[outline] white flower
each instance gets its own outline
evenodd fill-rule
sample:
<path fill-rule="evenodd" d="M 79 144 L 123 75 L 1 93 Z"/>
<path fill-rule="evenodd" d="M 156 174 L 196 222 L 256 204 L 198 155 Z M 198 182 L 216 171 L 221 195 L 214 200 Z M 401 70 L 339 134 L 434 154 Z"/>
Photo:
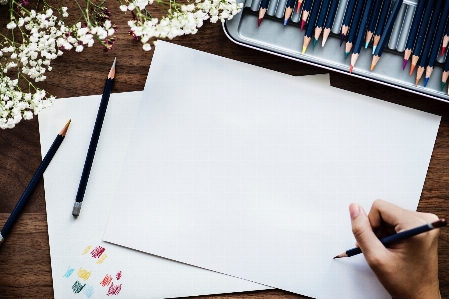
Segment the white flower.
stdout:
<path fill-rule="evenodd" d="M 33 118 L 33 113 L 30 111 L 24 111 L 23 113 L 23 117 L 25 120 L 29 120 Z"/>
<path fill-rule="evenodd" d="M 120 7 L 120 11 L 121 9 L 124 13 L 125 12 L 128 10 L 128 7 L 125 5 L 121 5 Z"/>
<path fill-rule="evenodd" d="M 83 45 L 78 45 L 75 50 L 77 52 L 82 52 L 84 48 Z"/>
<path fill-rule="evenodd" d="M 143 48 L 144 51 L 150 51 L 151 49 L 151 45 L 147 43 L 145 44 L 144 44 L 142 48 Z"/>
<path fill-rule="evenodd" d="M 134 11 L 135 7 L 134 3 L 130 3 L 128 6 L 128 10 L 132 11 L 133 9 Z"/>
<path fill-rule="evenodd" d="M 8 28 L 6 29 L 12 29 L 16 28 L 16 23 L 14 21 L 10 21 L 12 22 L 8 23 L 6 27 Z"/>

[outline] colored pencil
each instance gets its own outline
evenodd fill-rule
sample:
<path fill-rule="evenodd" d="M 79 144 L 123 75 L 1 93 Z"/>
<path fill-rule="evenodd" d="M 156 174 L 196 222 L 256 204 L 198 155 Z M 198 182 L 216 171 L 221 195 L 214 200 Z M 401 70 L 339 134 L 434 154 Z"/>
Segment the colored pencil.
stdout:
<path fill-rule="evenodd" d="M 352 48 L 352 45 L 355 38 L 356 34 L 358 31 L 359 21 L 361 17 L 365 2 L 365 0 L 358 0 L 355 10 L 354 14 L 348 34 L 348 39 L 345 46 L 345 58 L 347 58 Z"/>
<path fill-rule="evenodd" d="M 435 38 L 435 32 L 441 12 L 442 5 L 444 0 L 437 0 L 436 6 L 434 10 L 433 16 L 432 16 L 430 25 L 428 28 L 427 36 L 419 63 L 417 72 L 416 76 L 415 85 L 418 85 L 419 81 L 423 74 L 428 61 L 430 51 Z M 412 63 L 414 62 L 413 59 L 414 55 L 412 58 Z M 417 60 L 414 64 L 416 65 Z M 438 42 L 439 44 L 439 39 Z"/>
<path fill-rule="evenodd" d="M 22 211 L 33 192 L 35 188 L 40 181 L 44 173 L 48 166 L 64 139 L 71 121 L 69 120 L 60 132 L 56 137 L 39 166 L 18 202 L 4 225 L 0 233 L 0 246 L 4 240 L 9 234 L 13 226 L 18 219 Z"/>
<path fill-rule="evenodd" d="M 371 70 L 373 70 L 375 66 L 378 62 L 379 61 L 385 46 L 388 42 L 390 38 L 391 32 L 397 16 L 401 7 L 403 3 L 403 0 L 396 0 L 394 4 L 391 12 L 389 16 L 381 37 L 377 46 L 375 50 L 374 55 L 372 61 Z"/>
<path fill-rule="evenodd" d="M 346 9 L 345 14 L 343 20 L 341 29 L 341 33 L 340 46 L 341 46 L 347 35 L 351 21 L 354 9 L 357 1 L 363 1 L 361 0 L 349 0 Z"/>
<path fill-rule="evenodd" d="M 295 3 L 295 0 L 288 0 L 284 15 L 284 26 L 287 25 L 289 19 L 293 11 Z"/>
<path fill-rule="evenodd" d="M 416 38 L 416 43 L 414 47 L 410 71 L 410 75 L 412 74 L 420 55 L 421 55 L 423 45 L 426 38 L 426 34 L 429 21 L 433 8 L 434 0 L 427 0 L 427 2 L 423 17 L 422 16 L 421 24 L 418 35 Z"/>
<path fill-rule="evenodd" d="M 298 0 L 296 9 L 296 13 L 299 13 L 303 0 Z"/>
<path fill-rule="evenodd" d="M 446 32 L 443 39 L 441 52 L 440 55 L 441 56 L 443 56 L 447 47 L 447 46 L 449 42 L 449 22 L 446 27 Z"/>
<path fill-rule="evenodd" d="M 325 44 L 328 38 L 331 31 L 331 28 L 334 22 L 337 9 L 339 1 L 337 0 L 331 0 L 331 2 L 328 14 L 326 20 L 323 33 L 322 47 L 324 47 Z"/>
<path fill-rule="evenodd" d="M 410 57 L 417 35 L 420 23 L 425 6 L 427 0 L 419 0 L 417 7 L 415 11 L 414 16 L 407 40 L 406 47 L 404 54 L 403 66 L 402 69 L 404 70 Z"/>
<path fill-rule="evenodd" d="M 315 0 L 311 11 L 309 21 L 306 32 L 304 36 L 304 40 L 303 44 L 302 53 L 303 55 L 305 53 L 309 43 L 310 43 L 313 33 L 314 29 L 314 25 L 318 16 L 318 14 L 320 7 L 321 1 L 319 0 Z"/>
<path fill-rule="evenodd" d="M 351 74 L 355 65 L 361 50 L 362 46 L 363 36 L 367 28 L 368 18 L 370 13 L 373 0 L 367 0 L 366 2 L 364 11 L 358 31 L 357 36 L 354 47 L 353 53 L 351 57 L 350 72 Z"/>
<path fill-rule="evenodd" d="M 449 76 L 449 60 L 447 57 L 445 63 L 443 70 L 442 77 L 441 87 L 441 91 L 443 90 L 444 86 L 446 83 Z M 449 94 L 449 89 L 448 92 Z"/>
<path fill-rule="evenodd" d="M 313 49 L 314 49 L 324 26 L 325 18 L 327 14 L 329 6 L 329 0 L 322 0 L 321 7 L 321 9 L 318 16 L 317 23 L 315 28 L 313 44 Z"/>
<path fill-rule="evenodd" d="M 307 22 L 307 19 L 308 17 L 314 1 L 312 0 L 304 0 L 304 9 L 302 14 L 302 18 L 300 27 L 300 31 L 302 31 Z M 315 0 L 317 1 L 319 0 Z"/>
<path fill-rule="evenodd" d="M 381 9 L 383 1 L 375 1 L 375 2 L 372 14 L 371 15 L 370 21 L 367 29 L 365 41 L 365 48 L 367 48 L 371 40 L 375 30 L 379 13 Z"/>
<path fill-rule="evenodd" d="M 390 6 L 391 0 L 385 0 L 382 7 L 381 11 L 376 28 L 374 34 L 373 45 L 373 49 L 372 53 L 374 54 L 376 48 L 379 43 L 381 36 L 384 31 L 384 24 L 387 19 L 388 14 Z"/>
<path fill-rule="evenodd" d="M 436 221 L 431 223 L 430 223 L 408 230 L 397 233 L 380 239 L 380 242 L 386 247 L 398 242 L 405 240 L 417 235 L 427 232 L 431 230 L 436 229 L 443 227 L 447 225 L 446 219 L 440 219 Z M 363 253 L 359 247 L 356 247 L 338 255 L 334 257 L 334 259 L 338 258 L 349 257 Z"/>
<path fill-rule="evenodd" d="M 106 112 L 110 95 L 112 90 L 115 74 L 115 70 L 116 60 L 115 58 L 113 64 L 109 72 L 108 77 L 106 81 L 96 119 L 85 161 L 75 201 L 72 212 L 73 217 L 79 216 L 83 200 L 89 177 L 95 154 L 96 149 L 100 135 L 102 126 Z"/>
<path fill-rule="evenodd" d="M 260 9 L 259 8 L 258 22 L 258 26 L 259 28 L 262 21 L 267 10 L 269 4 L 269 0 L 261 0 Z"/>
<path fill-rule="evenodd" d="M 437 28 L 432 46 L 430 52 L 426 69 L 426 71 L 424 87 L 426 87 L 432 73 L 436 58 L 437 58 L 440 42 L 444 32 L 445 26 L 446 25 L 444 21 L 446 20 L 449 14 L 449 1 L 445 1 L 445 3 L 439 19 L 440 21 Z"/>

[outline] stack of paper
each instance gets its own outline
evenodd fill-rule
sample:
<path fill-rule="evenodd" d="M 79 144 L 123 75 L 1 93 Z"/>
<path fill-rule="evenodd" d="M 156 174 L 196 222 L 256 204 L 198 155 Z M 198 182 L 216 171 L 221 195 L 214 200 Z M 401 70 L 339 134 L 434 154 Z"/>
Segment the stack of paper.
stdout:
<path fill-rule="evenodd" d="M 44 156 L 57 134 L 68 119 L 73 119 L 65 139 L 44 175 L 46 202 L 53 280 L 55 298 L 76 298 L 80 296 L 90 298 L 110 298 L 110 295 L 117 294 L 124 298 L 167 298 L 248 291 L 268 289 L 269 287 L 210 271 L 190 266 L 122 247 L 103 242 L 102 238 L 118 181 L 142 95 L 142 91 L 125 93 L 112 94 L 108 107 L 84 199 L 82 211 L 78 219 L 72 217 L 71 212 L 101 97 L 97 95 L 56 100 L 53 107 L 40 113 L 39 120 L 42 156 Z M 329 75 L 312 76 L 318 82 L 324 85 L 329 85 Z M 198 58 L 208 59 L 210 55 L 197 52 Z M 263 72 L 263 69 L 245 65 Z M 158 63 L 156 57 L 152 63 Z"/>
<path fill-rule="evenodd" d="M 70 216 L 101 95 L 57 100 L 55 106 L 39 114 L 42 150 L 43 156 L 57 133 L 70 117 L 72 122 L 66 137 L 44 176 L 55 298 L 70 298 L 84 294 L 88 299 L 116 295 L 128 298 L 164 298 L 266 289 L 271 286 L 318 298 L 389 298 L 361 256 L 334 262 L 331 257 L 354 245 L 347 208 L 349 202 L 360 202 L 367 210 L 374 199 L 382 198 L 411 209 L 416 209 L 439 124 L 439 117 L 329 87 L 329 76 L 293 77 L 163 42 L 158 42 L 144 92 L 113 94 L 108 107 L 79 219 Z"/>

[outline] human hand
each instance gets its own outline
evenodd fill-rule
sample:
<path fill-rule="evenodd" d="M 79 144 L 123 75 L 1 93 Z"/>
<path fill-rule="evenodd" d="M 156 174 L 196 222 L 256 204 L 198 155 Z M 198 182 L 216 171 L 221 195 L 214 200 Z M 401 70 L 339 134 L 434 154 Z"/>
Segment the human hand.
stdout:
<path fill-rule="evenodd" d="M 394 299 L 406 298 L 411 299 L 441 299 L 438 277 L 438 241 L 439 229 L 435 229 L 400 242 L 393 244 L 387 248 L 378 240 L 380 238 L 417 227 L 438 220 L 437 216 L 433 214 L 416 212 L 403 209 L 391 203 L 380 200 L 375 200 L 368 215 L 364 211 L 362 207 L 354 203 L 349 206 L 353 232 L 357 242 L 363 253 L 369 265 L 381 283 Z"/>

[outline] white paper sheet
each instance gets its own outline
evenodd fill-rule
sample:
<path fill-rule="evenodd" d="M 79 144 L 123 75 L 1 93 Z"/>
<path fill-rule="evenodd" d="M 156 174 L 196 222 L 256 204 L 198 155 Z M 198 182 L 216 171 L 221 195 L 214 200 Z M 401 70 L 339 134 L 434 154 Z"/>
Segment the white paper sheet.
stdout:
<path fill-rule="evenodd" d="M 56 136 L 70 117 L 72 121 L 67 136 L 44 174 L 45 192 L 54 293 L 55 298 L 114 298 L 113 294 L 118 293 L 117 298 L 165 298 L 267 289 L 268 287 L 225 275 L 175 262 L 103 242 L 102 238 L 112 202 L 114 189 L 117 184 L 142 92 L 111 94 L 111 96 L 87 187 L 80 216 L 75 220 L 71 213 L 85 158 L 101 97 L 100 95 L 56 100 L 54 106 L 39 114 L 39 124 L 42 156 L 44 156 Z"/>
<path fill-rule="evenodd" d="M 333 256 L 354 246 L 355 241 L 351 232 L 348 205 L 357 201 L 368 210 L 374 199 L 381 198 L 413 210 L 417 208 L 441 117 L 320 84 L 308 78 L 297 78 L 252 67 L 233 61 L 163 42 L 159 42 L 156 48 L 129 148 L 104 237 L 105 241 L 316 298 L 390 298 L 367 265 L 363 255 L 334 261 Z"/>

